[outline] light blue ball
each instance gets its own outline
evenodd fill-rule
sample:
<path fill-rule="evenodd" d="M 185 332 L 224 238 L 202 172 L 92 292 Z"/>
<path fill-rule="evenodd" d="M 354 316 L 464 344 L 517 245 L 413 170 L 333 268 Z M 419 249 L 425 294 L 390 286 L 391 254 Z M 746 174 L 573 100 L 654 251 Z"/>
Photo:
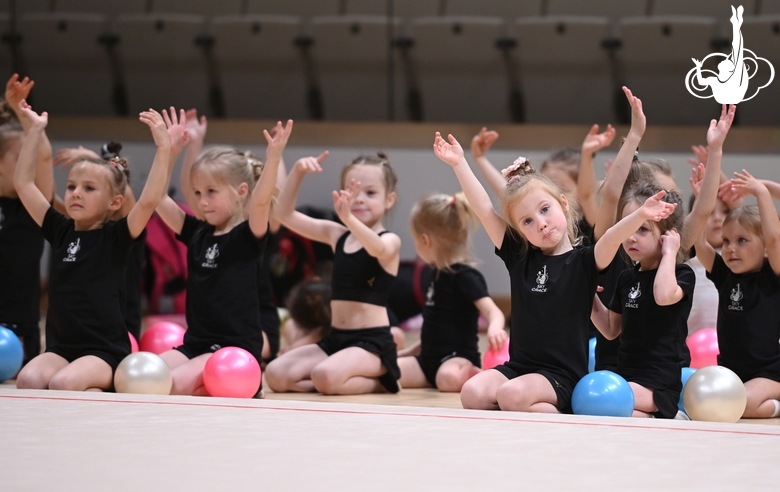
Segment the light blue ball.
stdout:
<path fill-rule="evenodd" d="M 633 391 L 627 381 L 621 376 L 610 371 L 597 371 L 584 376 L 575 387 L 572 397 L 572 409 L 575 414 L 599 416 L 630 417 L 634 409 L 634 396 Z"/>
<path fill-rule="evenodd" d="M 0 383 L 15 376 L 21 367 L 23 360 L 23 348 L 20 341 L 14 332 L 7 328 L 0 326 Z"/>
<path fill-rule="evenodd" d="M 589 343 L 588 367 L 588 372 L 590 373 L 594 372 L 595 368 L 596 359 L 595 353 L 597 340 L 595 336 L 594 338 L 590 338 Z"/>
<path fill-rule="evenodd" d="M 688 367 L 682 368 L 681 378 L 683 390 L 684 390 L 686 384 L 691 375 L 696 372 L 697 369 Z M 678 403 L 678 409 L 683 412 L 687 414 L 684 406 L 683 399 L 683 392 L 681 391 Z"/>

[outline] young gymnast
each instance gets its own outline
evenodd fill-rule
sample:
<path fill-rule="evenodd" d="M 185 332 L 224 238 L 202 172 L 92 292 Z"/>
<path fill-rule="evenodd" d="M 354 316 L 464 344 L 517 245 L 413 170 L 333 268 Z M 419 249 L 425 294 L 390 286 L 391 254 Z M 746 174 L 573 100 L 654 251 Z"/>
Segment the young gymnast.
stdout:
<path fill-rule="evenodd" d="M 510 362 L 472 377 L 463 387 L 460 400 L 465 408 L 544 412 L 571 412 L 571 394 L 578 380 L 587 373 L 588 323 L 596 290 L 598 274 L 610 264 L 622 242 L 647 220 L 658 221 L 668 216 L 676 206 L 661 201 L 664 191 L 648 199 L 643 206 L 606 232 L 595 246 L 574 249 L 576 212 L 562 190 L 545 177 L 534 172 L 527 160 L 521 157 L 502 173 L 508 179 L 501 201 L 504 218 L 495 211 L 489 197 L 464 158 L 462 148 L 451 134 L 446 142 L 437 132 L 433 147 L 436 155 L 453 168 L 469 202 L 483 225 L 510 273 L 512 304 L 510 340 Z"/>
<path fill-rule="evenodd" d="M 39 227 L 25 208 L 14 187 L 13 178 L 24 136 L 24 129 L 17 114 L 20 101 L 27 97 L 34 84 L 29 78 L 20 79 L 15 73 L 7 82 L 4 101 L 0 100 L 0 279 L 6 279 L 0 285 L 0 325 L 9 328 L 19 337 L 24 349 L 23 360 L 25 364 L 40 353 L 41 349 L 39 322 L 40 318 L 40 261 L 44 246 L 44 240 Z M 54 184 L 50 145 L 44 133 L 37 157 L 35 176 L 35 184 L 47 200 L 51 201 L 54 191 Z M 25 127 L 30 125 L 24 120 Z"/>
<path fill-rule="evenodd" d="M 342 170 L 341 191 L 333 191 L 334 208 L 344 225 L 332 221 L 313 219 L 294 210 L 295 199 L 305 174 L 322 171 L 320 164 L 328 156 L 326 152 L 316 158 L 311 157 L 298 160 L 291 171 L 275 212 L 284 225 L 299 234 L 330 245 L 335 251 L 332 280 L 332 332 L 317 344 L 294 349 L 268 364 L 265 376 L 269 386 L 276 392 L 295 391 L 318 391 L 325 394 L 358 394 L 382 391 L 397 392 L 400 373 L 397 363 L 397 348 L 390 331 L 386 301 L 399 267 L 400 237 L 384 229 L 383 217 L 396 201 L 396 175 L 383 153 L 373 157 L 359 157 Z"/>
<path fill-rule="evenodd" d="M 271 252 L 275 247 L 274 234 L 278 232 L 281 224 L 271 216 L 269 220 L 269 233 L 265 252 L 262 256 L 258 273 L 258 285 L 259 305 L 263 338 L 262 360 L 260 361 L 263 365 L 277 356 L 279 350 L 280 334 L 280 320 L 277 308 L 273 303 L 274 294 L 271 282 Z M 191 182 L 191 169 L 203 150 L 204 142 L 208 127 L 208 122 L 205 116 L 198 118 L 197 111 L 193 109 L 186 113 L 186 124 L 189 134 L 189 142 L 186 149 L 180 176 L 180 187 L 187 203 L 199 220 L 206 220 L 198 206 Z M 276 183 L 277 188 L 282 188 L 286 175 L 283 159 L 279 158 Z M 244 152 L 245 158 L 262 167 L 262 161 L 250 152 Z"/>
<path fill-rule="evenodd" d="M 476 218 L 462 192 L 454 195 L 436 194 L 419 201 L 412 210 L 411 227 L 417 253 L 422 260 L 435 267 L 432 280 L 427 290 L 420 341 L 399 353 L 398 365 L 401 371 L 401 386 L 410 388 L 433 387 L 445 392 L 459 392 L 465 382 L 480 371 L 481 364 L 478 346 L 478 318 L 481 313 L 488 322 L 487 334 L 491 349 L 498 351 L 505 343 L 507 335 L 504 329 L 505 318 L 488 293 L 485 280 L 481 273 L 473 267 L 474 262 L 470 249 L 470 235 Z"/>
<path fill-rule="evenodd" d="M 707 277 L 713 281 L 719 292 L 719 303 L 717 327 L 719 349 L 718 363 L 734 371 L 744 382 L 747 393 L 747 403 L 743 418 L 768 418 L 780 416 L 780 311 L 777 307 L 780 301 L 780 222 L 770 192 L 764 184 L 744 170 L 736 174 L 730 185 L 740 194 L 756 196 L 758 206 L 743 206 L 730 211 L 723 224 L 722 254 L 718 254 L 702 235 L 695 245 L 697 256 L 707 271 Z"/>
<path fill-rule="evenodd" d="M 245 349 L 261 363 L 263 345 L 257 280 L 261 257 L 265 249 L 270 211 L 279 163 L 293 126 L 291 119 L 284 128 L 278 121 L 274 137 L 264 130 L 267 143 L 267 164 L 262 170 L 259 162 L 232 148 L 218 147 L 203 152 L 192 166 L 189 179 L 196 206 L 204 221 L 187 214 L 167 195 L 157 207 L 158 214 L 188 247 L 188 267 L 186 317 L 188 327 L 182 345 L 160 355 L 170 367 L 173 381 L 172 394 L 207 396 L 203 381 L 203 370 L 212 353 L 223 347 L 234 346 Z"/>
<path fill-rule="evenodd" d="M 608 340 L 620 336 L 616 372 L 627 380 L 634 393 L 634 417 L 674 418 L 678 411 L 678 403 L 682 389 L 681 374 L 683 363 L 689 356 L 685 341 L 688 333 L 686 321 L 691 308 L 695 277 L 692 268 L 683 262 L 684 256 L 680 250 L 680 236 L 678 232 L 682 227 L 684 214 L 682 200 L 674 190 L 664 195 L 664 201 L 675 204 L 676 208 L 670 216 L 656 223 L 645 221 L 623 244 L 623 249 L 634 265 L 619 275 L 609 307 L 605 307 L 596 297 L 593 320 Z M 662 191 L 656 184 L 645 184 L 624 194 L 618 206 L 618 216 L 626 217 L 642 206 L 647 199 Z"/>
<path fill-rule="evenodd" d="M 121 292 L 124 286 L 127 258 L 159 201 L 165 194 L 171 170 L 169 164 L 170 140 L 162 117 L 154 110 L 141 113 L 140 120 L 150 127 L 157 149 L 154 161 L 145 187 L 135 206 L 124 219 L 113 221 L 110 217 L 122 206 L 125 178 L 123 161 L 85 160 L 71 167 L 68 176 L 65 203 L 71 218 L 67 218 L 52 208 L 50 201 L 35 185 L 35 158 L 47 120 L 47 113 L 37 115 L 23 100 L 20 105 L 22 115 L 29 125 L 14 177 L 15 188 L 30 215 L 41 227 L 55 254 L 49 285 L 49 307 L 47 317 L 47 330 L 56 333 L 56 343 L 24 367 L 17 379 L 17 388 L 81 390 L 105 390 L 113 387 L 113 372 L 124 357 L 130 353 L 130 344 L 122 312 Z"/>

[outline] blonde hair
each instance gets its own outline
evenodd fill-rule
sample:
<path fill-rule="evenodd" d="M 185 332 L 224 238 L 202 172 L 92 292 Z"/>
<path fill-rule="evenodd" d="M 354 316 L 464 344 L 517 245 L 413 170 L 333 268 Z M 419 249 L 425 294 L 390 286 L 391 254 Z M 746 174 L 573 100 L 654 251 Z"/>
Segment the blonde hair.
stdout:
<path fill-rule="evenodd" d="M 0 158 L 4 157 L 10 150 L 15 141 L 20 140 L 24 135 L 24 131 L 16 115 L 13 111 L 9 103 L 4 99 L 0 98 Z"/>
<path fill-rule="evenodd" d="M 238 196 L 237 188 L 243 183 L 247 183 L 249 190 L 247 197 L 251 196 L 254 187 L 261 175 L 265 165 L 259 158 L 249 151 L 243 152 L 230 147 L 214 147 L 202 152 L 198 157 L 191 169 L 191 174 L 197 172 L 203 172 L 214 178 L 217 182 L 226 185 Z M 249 200 L 245 200 L 241 207 L 244 212 Z"/>
<path fill-rule="evenodd" d="M 666 194 L 661 200 L 664 202 L 678 205 L 675 209 L 668 217 L 657 222 L 651 222 L 659 237 L 669 230 L 675 230 L 681 234 L 685 218 L 683 201 L 681 195 L 675 190 L 666 190 Z M 645 183 L 630 190 L 625 191 L 620 197 L 617 208 L 617 214 L 618 220 L 620 220 L 627 205 L 632 202 L 641 205 L 649 198 L 663 190 L 655 183 Z M 683 263 L 688 257 L 688 251 L 684 251 L 680 247 L 676 257 L 676 263 Z"/>
<path fill-rule="evenodd" d="M 417 202 L 412 209 L 410 225 L 413 235 L 418 238 L 423 234 L 427 234 L 435 240 L 437 246 L 434 252 L 434 265 L 441 270 L 450 270 L 451 265 L 457 262 L 473 265 L 476 263 L 471 250 L 470 237 L 477 224 L 477 218 L 463 193 L 459 192 L 454 195 L 440 194 L 431 195 Z"/>
<path fill-rule="evenodd" d="M 372 165 L 379 166 L 382 171 L 386 194 L 389 194 L 395 191 L 397 183 L 397 176 L 391 165 L 389 160 L 384 153 L 379 152 L 374 156 L 366 156 L 362 155 L 357 157 L 349 164 L 343 168 L 341 175 L 341 189 L 346 188 L 346 177 L 349 171 L 354 167 L 358 165 Z"/>
<path fill-rule="evenodd" d="M 518 227 L 513 222 L 511 212 L 519 201 L 523 199 L 532 189 L 539 189 L 547 193 L 559 203 L 567 220 L 567 234 L 573 247 L 579 245 L 583 239 L 578 236 L 577 222 L 580 218 L 580 212 L 576 201 L 570 198 L 566 192 L 544 175 L 536 172 L 527 159 L 521 158 L 503 172 L 508 181 L 500 197 L 502 214 L 511 226 L 511 230 L 519 236 L 527 247 L 529 243 Z"/>
<path fill-rule="evenodd" d="M 748 230 L 759 237 L 764 240 L 760 214 L 758 207 L 754 205 L 747 205 L 732 209 L 727 215 L 723 223 L 723 228 L 729 223 L 735 221 Z"/>

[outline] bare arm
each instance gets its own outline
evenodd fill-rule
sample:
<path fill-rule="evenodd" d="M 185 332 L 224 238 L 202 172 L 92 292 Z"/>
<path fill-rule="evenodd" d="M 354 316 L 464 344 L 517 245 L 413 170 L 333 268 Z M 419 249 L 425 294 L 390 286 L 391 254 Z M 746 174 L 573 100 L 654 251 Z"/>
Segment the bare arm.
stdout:
<path fill-rule="evenodd" d="M 502 348 L 508 337 L 505 328 L 505 318 L 502 312 L 490 297 L 484 297 L 474 302 L 481 314 L 488 322 L 488 326 L 487 333 L 490 349 L 497 352 Z"/>
<path fill-rule="evenodd" d="M 647 199 L 642 206 L 609 229 L 595 245 L 594 252 L 596 263 L 598 270 L 603 270 L 610 264 L 623 241 L 630 237 L 646 220 L 658 221 L 669 216 L 676 209 L 676 204 L 671 204 L 661 201 L 666 192 L 662 191 Z"/>
<path fill-rule="evenodd" d="M 609 146 L 614 139 L 616 132 L 612 126 L 608 125 L 606 130 L 600 134 L 598 133 L 599 125 L 593 125 L 584 139 L 581 149 L 581 156 L 577 187 L 577 195 L 578 201 L 582 209 L 585 220 L 592 226 L 596 223 L 598 212 L 596 178 L 593 165 L 594 156 L 597 151 Z"/>
<path fill-rule="evenodd" d="M 675 230 L 669 230 L 661 237 L 662 253 L 662 258 L 654 282 L 653 289 L 654 299 L 659 306 L 673 305 L 680 301 L 685 295 L 682 289 L 677 282 L 676 275 L 676 256 L 680 246 L 680 236 Z"/>
<path fill-rule="evenodd" d="M 706 225 L 707 220 L 715 207 L 720 181 L 722 153 L 722 147 L 734 118 L 736 106 L 732 105 L 728 108 L 723 104 L 720 119 L 711 121 L 707 134 L 708 145 L 706 170 L 699 193 L 690 214 L 685 219 L 681 241 L 681 248 L 685 251 L 689 250 L 697 240 Z"/>
<path fill-rule="evenodd" d="M 435 155 L 452 167 L 467 199 L 484 227 L 494 245 L 498 248 L 502 246 L 507 224 L 495 210 L 489 196 L 479 181 L 473 173 L 464 157 L 462 147 L 452 135 L 448 135 L 449 143 L 442 138 L 441 134 L 437 131 L 433 147 Z"/>
<path fill-rule="evenodd" d="M 35 180 L 37 157 L 45 128 L 48 121 L 48 114 L 44 111 L 39 117 L 23 99 L 20 103 L 20 113 L 27 122 L 28 128 L 17 163 L 13 179 L 15 189 L 20 199 L 30 215 L 38 225 L 42 225 L 45 215 L 50 206 L 49 201 L 35 184 Z"/>
<path fill-rule="evenodd" d="M 634 153 L 640 142 L 646 128 L 646 119 L 643 112 L 641 100 L 633 95 L 628 88 L 622 87 L 632 109 L 632 120 L 631 127 L 625 141 L 619 150 L 603 186 L 601 203 L 598 210 L 594 231 L 594 237 L 598 240 L 604 235 L 607 230 L 615 224 L 618 201 L 621 195 L 623 186 L 631 168 Z"/>
<path fill-rule="evenodd" d="M 506 184 L 506 180 L 498 170 L 492 164 L 485 155 L 499 136 L 497 132 L 493 131 L 488 131 L 484 126 L 478 134 L 473 137 L 471 145 L 472 156 L 480 172 L 487 182 L 489 187 L 496 196 L 499 196 Z"/>
<path fill-rule="evenodd" d="M 197 218 L 203 220 L 203 217 L 197 205 L 197 200 L 195 196 L 191 182 L 191 173 L 192 167 L 203 150 L 205 137 L 207 130 L 207 120 L 205 116 L 201 116 L 198 120 L 197 110 L 192 109 L 185 112 L 185 125 L 188 131 L 189 137 L 189 142 L 186 148 L 180 176 L 180 188 L 186 202 Z"/>
<path fill-rule="evenodd" d="M 326 243 L 334 247 L 338 239 L 347 229 L 342 225 L 332 221 L 312 218 L 295 210 L 295 204 L 298 192 L 304 176 L 308 173 L 317 173 L 322 172 L 321 163 L 327 158 L 328 152 L 326 151 L 318 157 L 310 157 L 301 159 L 295 163 L 289 175 L 275 208 L 274 213 L 283 225 L 299 234 L 315 241 Z"/>
<path fill-rule="evenodd" d="M 407 347 L 400 351 L 398 351 L 397 355 L 399 358 L 402 357 L 416 356 L 421 354 L 421 343 L 418 339 L 418 341 L 411 345 L 412 346 Z"/>
<path fill-rule="evenodd" d="M 276 184 L 280 161 L 293 127 L 293 121 L 289 119 L 285 128 L 280 122 L 277 123 L 273 138 L 266 129 L 264 135 L 268 143 L 266 155 L 267 162 L 251 196 L 249 224 L 253 234 L 257 237 L 263 237 L 268 230 L 271 205 Z"/>

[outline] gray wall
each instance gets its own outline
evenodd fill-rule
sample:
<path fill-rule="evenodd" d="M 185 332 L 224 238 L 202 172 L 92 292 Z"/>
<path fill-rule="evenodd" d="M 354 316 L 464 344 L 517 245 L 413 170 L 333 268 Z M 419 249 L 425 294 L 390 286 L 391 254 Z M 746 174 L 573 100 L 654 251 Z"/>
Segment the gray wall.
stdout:
<path fill-rule="evenodd" d="M 390 215 L 386 217 L 385 225 L 402 237 L 401 259 L 414 259 L 415 253 L 408 225 L 408 218 L 412 207 L 417 200 L 434 191 L 452 193 L 460 189 L 452 169 L 437 159 L 430 148 L 401 148 L 385 149 L 399 177 L 398 200 Z M 299 205 L 307 204 L 324 208 L 332 208 L 331 192 L 338 188 L 341 168 L 359 154 L 376 152 L 376 148 L 362 148 L 330 147 L 330 157 L 324 162 L 322 175 L 308 175 L 302 186 L 298 201 Z M 480 228 L 474 236 L 473 249 L 480 262 L 480 269 L 486 277 L 491 295 L 509 295 L 509 279 L 503 264 L 493 253 L 493 246 L 484 230 Z M 780 156 L 755 154 L 724 154 L 723 170 L 729 175 L 734 171 L 746 168 L 757 177 L 780 182 Z M 132 186 L 136 196 L 140 195 L 156 149 L 151 143 L 126 143 L 121 154 L 130 160 Z M 677 153 L 646 153 L 643 157 L 664 158 L 672 165 L 678 186 L 685 197 L 690 195 L 689 179 L 691 167 L 686 160 L 693 155 Z M 491 150 L 489 157 L 497 168 L 507 167 L 518 155 L 525 155 L 536 165 L 540 164 L 550 149 L 520 149 L 516 151 Z M 289 146 L 285 153 L 288 170 L 298 158 L 319 154 L 326 148 Z M 94 150 L 99 149 L 103 142 L 89 141 L 63 141 L 52 141 L 54 150 L 81 145 Z M 603 166 L 607 159 L 614 157 L 615 152 L 600 152 L 596 160 L 598 178 L 603 178 Z M 55 170 L 58 192 L 63 196 L 66 177 L 66 171 Z M 250 146 L 249 149 L 263 157 L 265 146 Z M 172 184 L 178 188 L 179 162 L 173 174 Z M 175 198 L 183 199 L 179 193 Z M 464 145 L 469 141 L 462 139 Z"/>

